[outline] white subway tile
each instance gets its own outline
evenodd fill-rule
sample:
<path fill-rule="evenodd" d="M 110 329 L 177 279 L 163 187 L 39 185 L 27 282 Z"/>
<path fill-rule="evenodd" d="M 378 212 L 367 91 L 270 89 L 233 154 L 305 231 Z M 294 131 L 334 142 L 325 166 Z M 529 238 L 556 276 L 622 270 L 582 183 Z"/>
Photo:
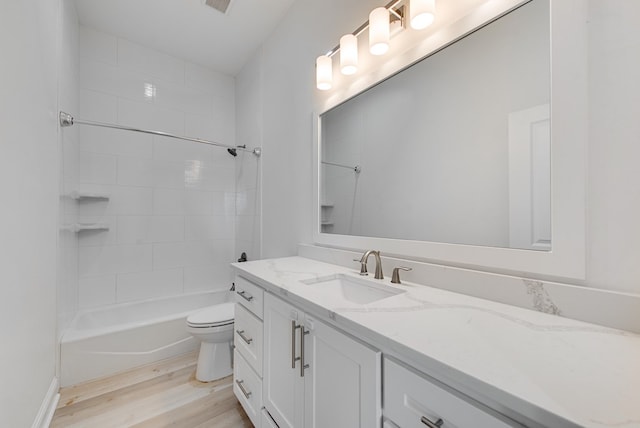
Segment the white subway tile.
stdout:
<path fill-rule="evenodd" d="M 187 190 L 184 193 L 184 215 L 213 215 L 213 200 L 210 192 Z"/>
<path fill-rule="evenodd" d="M 79 28 L 79 58 L 95 60 L 116 65 L 117 59 L 117 41 L 116 37 L 107 34 L 81 25 Z"/>
<path fill-rule="evenodd" d="M 117 238 L 119 244 L 134 244 L 160 242 L 176 242 L 184 240 L 184 218 L 181 216 L 120 216 L 118 219 L 118 234 Z"/>
<path fill-rule="evenodd" d="M 128 273 L 151 270 L 152 262 L 152 249 L 151 245 L 119 245 L 117 246 L 98 246 L 84 247 L 79 253 L 79 260 L 78 265 L 80 277 L 122 273 Z"/>
<path fill-rule="evenodd" d="M 157 96 L 156 100 L 158 105 L 167 108 L 175 109 L 185 113 L 200 114 L 205 114 L 211 116 L 213 112 L 213 98 L 210 94 L 180 85 L 162 81 L 158 81 L 156 87 L 156 92 Z"/>
<path fill-rule="evenodd" d="M 80 128 L 80 150 L 109 154 L 129 156 L 134 156 L 144 158 L 152 158 L 153 154 L 153 140 L 151 135 L 138 133 L 127 131 L 95 127 L 85 126 Z M 116 123 L 118 119 L 114 119 L 112 123 Z"/>
<path fill-rule="evenodd" d="M 234 244 L 234 240 L 210 240 L 206 241 L 201 241 L 185 242 L 184 247 L 184 266 L 205 266 L 214 263 L 230 263 L 235 260 L 233 258 Z"/>
<path fill-rule="evenodd" d="M 215 141 L 219 136 L 221 132 L 217 132 L 216 125 L 216 121 L 212 119 L 213 113 L 212 111 L 207 115 L 203 115 L 201 111 L 197 114 L 186 114 L 185 119 L 186 135 L 190 137 L 211 140 Z M 224 144 L 233 145 L 220 141 L 216 141 Z"/>
<path fill-rule="evenodd" d="M 159 107 L 155 106 L 153 110 L 153 120 L 151 129 L 172 134 L 179 136 L 184 136 L 185 132 L 185 124 L 184 113 L 178 110 Z M 183 140 L 175 140 L 182 143 L 186 142 Z"/>
<path fill-rule="evenodd" d="M 95 200 L 91 199 L 78 201 L 79 215 L 84 217 L 89 216 L 101 217 L 108 215 L 148 215 L 152 214 L 153 204 L 153 192 L 151 188 L 120 186 L 112 186 L 81 184 L 77 189 L 81 191 L 108 193 L 110 196 L 108 200 Z"/>
<path fill-rule="evenodd" d="M 182 269 L 163 270 L 127 274 L 119 274 L 117 277 L 117 302 L 122 302 L 177 295 L 183 293 L 183 273 Z"/>
<path fill-rule="evenodd" d="M 120 98 L 118 101 L 118 124 L 136 128 L 152 130 L 154 125 L 154 108 L 152 103 L 139 102 Z"/>
<path fill-rule="evenodd" d="M 151 187 L 153 185 L 154 177 L 154 166 L 152 160 L 135 157 L 120 156 L 118 159 L 117 170 L 117 182 L 122 185 L 139 186 Z"/>
<path fill-rule="evenodd" d="M 153 244 L 153 269 L 159 270 L 160 269 L 177 268 L 185 266 L 185 242 L 177 242 L 175 243 L 157 243 Z"/>
<path fill-rule="evenodd" d="M 216 72 L 195 64 L 187 62 L 185 65 L 185 82 L 188 87 L 224 98 L 233 99 L 235 95 L 235 79 L 231 76 Z"/>
<path fill-rule="evenodd" d="M 184 84 L 185 68 L 185 62 L 179 59 L 144 46 L 122 39 L 118 39 L 118 64 L 122 67 L 140 71 L 174 83 Z"/>
<path fill-rule="evenodd" d="M 111 123 L 115 123 L 117 120 L 117 99 L 115 96 L 94 91 L 93 90 L 81 89 L 79 92 L 79 111 L 78 116 L 86 120 Z M 79 133 L 80 141 L 83 140 L 82 132 Z"/>
<path fill-rule="evenodd" d="M 259 207 L 258 200 L 258 194 L 256 189 L 251 189 L 247 190 L 240 190 L 237 192 L 236 203 L 236 211 L 237 215 L 242 216 L 252 216 L 257 214 L 256 207 Z"/>
<path fill-rule="evenodd" d="M 209 290 L 230 290 L 233 279 L 231 269 L 229 263 L 214 263 L 209 266 L 193 266 L 184 268 L 184 292 L 186 293 Z"/>
<path fill-rule="evenodd" d="M 89 152 L 81 151 L 79 155 L 79 182 L 84 183 L 109 184 L 116 184 L 116 157 L 112 155 L 107 155 Z"/>
<path fill-rule="evenodd" d="M 155 101 L 155 86 L 150 77 L 111 65 L 96 61 L 85 60 L 80 63 L 80 87 L 86 90 L 91 90 L 135 101 L 149 103 Z"/>
<path fill-rule="evenodd" d="M 171 161 L 154 161 L 153 184 L 155 187 L 162 188 L 183 189 L 185 182 L 185 169 L 184 162 L 180 161 L 179 162 Z"/>
<path fill-rule="evenodd" d="M 235 192 L 231 192 L 213 191 L 211 195 L 213 202 L 212 213 L 210 214 L 216 215 L 220 215 L 235 216 L 236 212 L 236 201 Z"/>
<path fill-rule="evenodd" d="M 95 276 L 80 278 L 78 291 L 79 295 L 78 300 L 80 310 L 81 309 L 105 305 L 116 303 L 116 275 L 105 275 L 103 276 Z"/>
<path fill-rule="evenodd" d="M 155 160 L 168 161 L 181 161 L 188 160 L 211 161 L 213 150 L 221 150 L 210 146 L 194 142 L 173 139 L 165 137 L 154 137 L 154 146 L 153 150 Z"/>
<path fill-rule="evenodd" d="M 185 233 L 184 237 L 185 241 L 217 240 L 222 239 L 230 240 L 234 238 L 234 220 L 233 216 L 187 216 L 185 219 Z"/>
<path fill-rule="evenodd" d="M 164 189 L 153 189 L 153 211 L 154 215 L 182 215 L 185 211 L 185 194 L 184 190 Z"/>
<path fill-rule="evenodd" d="M 237 240 L 253 242 L 260 239 L 260 216 L 237 216 L 235 220 L 236 220 L 235 236 Z"/>

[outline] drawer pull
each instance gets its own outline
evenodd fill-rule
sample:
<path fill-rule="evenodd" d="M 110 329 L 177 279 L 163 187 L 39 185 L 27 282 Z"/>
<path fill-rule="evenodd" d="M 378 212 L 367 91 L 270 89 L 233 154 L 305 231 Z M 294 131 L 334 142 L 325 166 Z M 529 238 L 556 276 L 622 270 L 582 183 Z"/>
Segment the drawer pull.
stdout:
<path fill-rule="evenodd" d="M 252 392 L 245 389 L 243 380 L 236 380 L 236 383 L 245 397 L 248 399 L 249 399 L 252 394 Z"/>
<path fill-rule="evenodd" d="M 305 330 L 305 327 L 301 325 L 300 328 L 301 328 L 300 335 L 300 358 L 299 358 L 301 362 L 300 369 L 300 377 L 304 377 L 304 370 L 310 367 L 309 364 L 305 364 L 305 336 L 309 334 L 310 332 L 309 330 Z"/>
<path fill-rule="evenodd" d="M 440 417 L 436 422 L 433 422 L 429 420 L 429 419 L 424 416 L 421 417 L 421 422 L 425 425 L 430 428 L 439 428 L 443 426 L 444 422 Z"/>
<path fill-rule="evenodd" d="M 244 335 L 245 331 L 243 330 L 236 330 L 237 333 L 242 339 L 247 344 L 251 344 L 253 340 L 253 339 L 248 337 Z"/>
<path fill-rule="evenodd" d="M 250 302 L 255 298 L 250 294 L 243 290 L 236 293 L 239 295 L 247 301 Z"/>
<path fill-rule="evenodd" d="M 295 369 L 295 365 L 296 361 L 300 360 L 300 357 L 295 357 L 296 351 L 296 337 L 295 333 L 297 329 L 301 328 L 301 326 L 296 324 L 295 320 L 292 320 L 291 323 L 291 362 L 292 369 Z"/>

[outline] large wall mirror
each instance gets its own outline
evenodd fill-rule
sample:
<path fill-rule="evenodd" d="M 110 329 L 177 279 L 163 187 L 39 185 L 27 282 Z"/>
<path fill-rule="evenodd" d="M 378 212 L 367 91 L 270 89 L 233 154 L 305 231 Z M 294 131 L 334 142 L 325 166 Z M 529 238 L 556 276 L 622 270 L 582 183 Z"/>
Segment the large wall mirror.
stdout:
<path fill-rule="evenodd" d="M 417 258 L 575 278 L 584 277 L 584 196 L 584 166 L 580 164 L 584 151 L 585 107 L 573 107 L 569 97 L 583 97 L 583 27 L 584 1 L 533 0 L 517 2 L 500 2 L 493 16 L 474 10 L 458 22 L 457 30 L 443 29 L 452 36 L 419 58 L 407 58 L 405 67 L 357 94 L 346 94 L 343 100 L 334 101 L 317 119 L 317 137 L 315 242 L 347 248 L 380 248 L 389 253 Z M 566 174 L 579 174 L 570 182 L 561 181 Z"/>
<path fill-rule="evenodd" d="M 551 250 L 550 129 L 549 125 L 550 69 L 549 0 L 533 0 L 340 105 L 322 114 L 321 191 L 322 199 L 321 226 L 324 233 L 539 250 Z"/>

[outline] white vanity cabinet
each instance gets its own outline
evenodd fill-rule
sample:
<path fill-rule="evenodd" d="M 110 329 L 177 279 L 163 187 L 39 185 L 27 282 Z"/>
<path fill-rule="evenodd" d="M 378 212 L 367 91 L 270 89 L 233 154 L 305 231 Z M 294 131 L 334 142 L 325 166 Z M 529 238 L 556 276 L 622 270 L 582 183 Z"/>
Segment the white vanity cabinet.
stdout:
<path fill-rule="evenodd" d="M 241 277 L 237 276 L 235 282 L 237 301 L 235 308 L 234 323 L 234 393 L 254 425 L 259 428 L 261 427 L 263 403 L 262 396 L 263 330 L 262 311 L 264 290 Z"/>
<path fill-rule="evenodd" d="M 523 426 L 487 409 L 482 409 L 439 384 L 434 380 L 428 379 L 388 358 L 384 358 L 383 368 L 384 374 L 384 405 L 385 427 L 422 428 L 464 428 L 468 427 L 479 428 L 510 428 Z"/>
<path fill-rule="evenodd" d="M 266 293 L 264 299 L 264 329 L 263 402 L 270 415 L 280 428 L 330 428 L 379 427 L 381 422 L 381 353 L 341 333 L 282 300 Z"/>

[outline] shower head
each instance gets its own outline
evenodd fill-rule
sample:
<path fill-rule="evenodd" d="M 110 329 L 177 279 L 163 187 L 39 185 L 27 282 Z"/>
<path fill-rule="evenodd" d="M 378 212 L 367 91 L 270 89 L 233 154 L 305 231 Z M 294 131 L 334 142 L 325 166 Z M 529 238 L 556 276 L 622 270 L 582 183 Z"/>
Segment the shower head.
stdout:
<path fill-rule="evenodd" d="M 228 148 L 227 150 L 229 154 L 230 154 L 235 157 L 237 156 L 237 150 L 234 148 Z"/>

